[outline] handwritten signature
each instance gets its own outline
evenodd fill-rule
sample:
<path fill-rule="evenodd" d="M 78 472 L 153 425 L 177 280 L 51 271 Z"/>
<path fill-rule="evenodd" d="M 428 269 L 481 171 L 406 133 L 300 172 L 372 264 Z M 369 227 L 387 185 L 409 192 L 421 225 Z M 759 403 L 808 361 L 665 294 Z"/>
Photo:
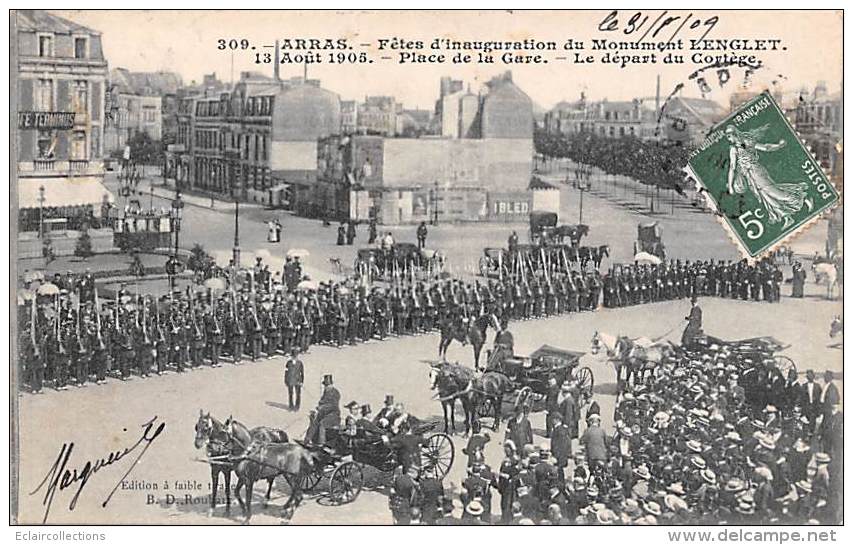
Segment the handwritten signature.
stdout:
<path fill-rule="evenodd" d="M 91 477 L 103 468 L 116 463 L 128 455 L 136 451 L 137 455 L 130 466 L 103 502 L 101 507 L 106 507 L 123 480 L 127 478 L 151 445 L 160 435 L 165 428 L 165 422 L 156 422 L 159 417 L 155 416 L 141 426 L 142 430 L 141 435 L 134 444 L 124 449 L 111 452 L 95 461 L 88 460 L 81 468 L 68 468 L 75 444 L 71 442 L 62 445 L 55 461 L 41 482 L 29 495 L 34 495 L 44 488 L 44 497 L 41 504 L 45 507 L 43 523 L 47 521 L 56 492 L 65 490 L 77 484 L 77 488 L 69 504 L 69 512 L 74 510 L 81 493 Z"/>

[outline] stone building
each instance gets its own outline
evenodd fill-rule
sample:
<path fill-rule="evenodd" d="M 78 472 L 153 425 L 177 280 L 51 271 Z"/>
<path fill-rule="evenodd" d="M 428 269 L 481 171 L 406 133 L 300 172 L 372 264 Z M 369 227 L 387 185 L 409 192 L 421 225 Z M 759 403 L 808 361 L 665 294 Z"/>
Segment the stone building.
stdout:
<path fill-rule="evenodd" d="M 92 217 L 100 216 L 102 203 L 113 201 L 113 196 L 103 185 L 103 144 L 105 109 L 105 94 L 108 66 L 103 54 L 100 32 L 44 11 L 34 10 L 17 10 L 13 16 L 13 67 L 16 82 L 14 103 L 17 109 L 17 129 L 14 133 L 17 168 L 17 190 L 20 230 L 35 233 L 52 230 L 59 232 L 78 229 Z M 19 255 L 27 255 L 28 247 L 21 242 Z"/>

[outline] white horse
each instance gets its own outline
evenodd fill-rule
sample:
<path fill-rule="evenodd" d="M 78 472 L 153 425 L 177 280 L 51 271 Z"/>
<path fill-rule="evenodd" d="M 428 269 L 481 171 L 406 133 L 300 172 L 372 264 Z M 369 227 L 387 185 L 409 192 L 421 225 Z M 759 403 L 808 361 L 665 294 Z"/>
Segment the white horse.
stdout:
<path fill-rule="evenodd" d="M 654 340 L 644 337 L 631 339 L 626 336 L 608 334 L 603 332 L 596 331 L 591 341 L 591 354 L 596 355 L 604 348 L 608 360 L 613 363 L 618 385 L 622 384 L 622 367 L 626 369 L 624 381 L 628 384 L 633 374 L 638 373 L 641 381 L 647 372 L 653 372 L 656 366 L 660 364 L 663 359 L 673 351 L 672 345 L 667 341 Z"/>
<path fill-rule="evenodd" d="M 827 291 L 827 299 L 833 300 L 835 298 L 834 294 L 839 285 L 838 271 L 834 263 L 820 262 L 822 263 L 813 264 L 812 269 L 815 277 L 815 281 L 818 285 L 825 284 Z"/>

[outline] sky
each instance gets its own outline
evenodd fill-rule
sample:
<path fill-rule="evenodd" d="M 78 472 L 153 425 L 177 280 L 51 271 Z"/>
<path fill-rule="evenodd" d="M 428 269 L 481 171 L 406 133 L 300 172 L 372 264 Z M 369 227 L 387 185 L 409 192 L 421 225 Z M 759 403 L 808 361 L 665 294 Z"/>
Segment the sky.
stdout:
<path fill-rule="evenodd" d="M 376 61 L 369 65 L 312 64 L 308 68 L 308 77 L 320 79 L 323 86 L 339 94 L 342 99 L 360 99 L 366 95 L 393 95 L 407 107 L 433 108 L 441 75 L 462 79 L 476 92 L 490 77 L 511 69 L 516 83 L 539 105 L 547 109 L 562 100 L 576 100 L 582 92 L 591 99 L 627 100 L 639 96 L 654 97 L 656 77 L 660 76 L 663 97 L 684 82 L 683 96 L 700 96 L 698 89 L 687 77 L 704 64 L 633 64 L 623 69 L 613 64 L 578 64 L 553 57 L 573 59 L 575 54 L 601 56 L 606 52 L 591 50 L 591 39 L 634 41 L 641 35 L 650 36 L 658 27 L 648 25 L 678 16 L 654 41 L 666 41 L 683 21 L 676 39 L 697 39 L 708 30 L 706 39 L 778 39 L 785 50 L 758 53 L 765 67 L 753 76 L 753 85 L 766 86 L 772 82 L 789 92 L 824 80 L 832 93 L 840 90 L 842 75 L 842 16 L 840 12 L 768 11 L 647 11 L 635 19 L 635 25 L 648 17 L 646 25 L 628 34 L 635 11 L 622 10 L 605 22 L 616 30 L 598 30 L 610 11 L 513 12 L 499 11 L 386 11 L 382 12 L 356 11 L 111 11 L 52 11 L 101 32 L 105 54 L 111 68 L 122 67 L 134 71 L 170 70 L 181 74 L 186 84 L 214 71 L 222 81 L 230 82 L 232 67 L 235 80 L 243 70 L 257 70 L 272 76 L 271 64 L 254 64 L 254 53 L 270 50 L 262 47 L 284 38 L 347 38 L 358 52 L 360 43 L 371 43 L 365 50 Z M 397 64 L 397 51 L 377 51 L 378 39 L 422 40 L 427 44 L 435 37 L 462 40 L 554 40 L 561 49 L 568 39 L 584 42 L 586 50 L 548 52 L 549 64 Z M 247 39 L 257 50 L 219 51 L 217 39 Z M 713 85 L 706 97 L 725 103 L 734 87 Z M 280 66 L 283 78 L 303 74 L 302 63 Z M 712 28 L 712 17 L 719 18 Z"/>

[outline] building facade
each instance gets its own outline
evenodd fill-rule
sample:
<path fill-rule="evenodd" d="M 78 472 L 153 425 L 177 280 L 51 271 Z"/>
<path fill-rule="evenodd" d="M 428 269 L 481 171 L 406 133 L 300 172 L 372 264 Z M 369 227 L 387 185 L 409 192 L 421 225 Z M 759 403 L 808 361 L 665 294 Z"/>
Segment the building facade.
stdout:
<path fill-rule="evenodd" d="M 113 196 L 103 185 L 103 158 L 106 83 L 108 66 L 103 54 L 99 32 L 43 11 L 33 10 L 18 10 L 15 15 L 17 59 L 17 119 L 16 144 L 20 228 L 24 231 L 39 231 L 43 226 L 45 217 L 53 225 L 68 223 L 73 228 L 81 216 L 100 216 L 102 204 L 113 200 Z"/>
<path fill-rule="evenodd" d="M 153 140 L 163 143 L 168 118 L 169 141 L 174 139 L 175 121 L 174 112 L 176 96 L 183 85 L 181 77 L 177 74 L 163 71 L 155 72 L 132 72 L 123 68 L 116 68 L 110 71 L 109 84 L 109 95 L 110 99 L 107 109 L 107 121 L 105 129 L 105 154 L 120 154 L 129 141 L 136 133 L 143 133 Z"/>
<path fill-rule="evenodd" d="M 179 186 L 252 202 L 295 209 L 309 213 L 310 201 L 309 194 L 316 179 L 318 139 L 341 131 L 340 99 L 337 95 L 320 87 L 319 81 L 298 78 L 282 81 L 245 71 L 231 91 L 212 96 L 193 96 L 182 98 L 179 108 L 176 142 L 169 153 L 176 165 L 176 182 Z"/>

